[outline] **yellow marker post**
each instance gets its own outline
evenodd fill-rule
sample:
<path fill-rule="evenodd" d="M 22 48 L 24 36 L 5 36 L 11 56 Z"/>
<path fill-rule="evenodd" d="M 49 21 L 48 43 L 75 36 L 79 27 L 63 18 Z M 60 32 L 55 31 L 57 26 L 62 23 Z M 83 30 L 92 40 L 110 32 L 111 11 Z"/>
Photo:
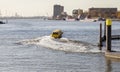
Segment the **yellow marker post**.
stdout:
<path fill-rule="evenodd" d="M 112 25 L 112 20 L 110 19 L 106 19 L 106 25 Z"/>
<path fill-rule="evenodd" d="M 111 52 L 111 27 L 112 23 L 111 19 L 106 19 L 106 45 L 107 51 Z"/>

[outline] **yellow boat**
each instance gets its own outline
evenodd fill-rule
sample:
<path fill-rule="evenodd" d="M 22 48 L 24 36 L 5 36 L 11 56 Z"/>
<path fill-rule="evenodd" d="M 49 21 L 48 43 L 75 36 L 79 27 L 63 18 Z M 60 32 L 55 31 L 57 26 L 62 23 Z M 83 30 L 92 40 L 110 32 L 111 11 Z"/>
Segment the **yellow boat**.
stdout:
<path fill-rule="evenodd" d="M 51 35 L 51 37 L 56 38 L 61 38 L 63 33 L 60 29 L 57 29 L 53 31 Z"/>

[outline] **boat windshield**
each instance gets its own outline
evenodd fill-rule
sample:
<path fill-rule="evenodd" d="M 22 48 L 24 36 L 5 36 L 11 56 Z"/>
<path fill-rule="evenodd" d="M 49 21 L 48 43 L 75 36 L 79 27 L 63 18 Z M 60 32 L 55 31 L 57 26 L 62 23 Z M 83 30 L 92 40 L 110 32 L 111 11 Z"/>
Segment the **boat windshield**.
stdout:
<path fill-rule="evenodd" d="M 58 32 L 53 32 L 53 34 L 58 34 Z"/>

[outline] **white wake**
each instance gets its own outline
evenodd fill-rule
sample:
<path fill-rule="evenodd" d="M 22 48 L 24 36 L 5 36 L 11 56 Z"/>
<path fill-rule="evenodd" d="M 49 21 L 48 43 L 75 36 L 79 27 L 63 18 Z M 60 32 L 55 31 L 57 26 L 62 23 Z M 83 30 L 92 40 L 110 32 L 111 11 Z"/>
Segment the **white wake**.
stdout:
<path fill-rule="evenodd" d="M 68 52 L 99 52 L 101 51 L 97 48 L 98 47 L 91 44 L 78 41 L 70 40 L 66 38 L 56 39 L 53 38 L 49 36 L 44 36 L 42 37 L 41 37 L 33 39 L 23 40 L 18 43 L 25 44 L 33 44 L 42 46 L 48 48 L 56 50 L 60 50 Z"/>

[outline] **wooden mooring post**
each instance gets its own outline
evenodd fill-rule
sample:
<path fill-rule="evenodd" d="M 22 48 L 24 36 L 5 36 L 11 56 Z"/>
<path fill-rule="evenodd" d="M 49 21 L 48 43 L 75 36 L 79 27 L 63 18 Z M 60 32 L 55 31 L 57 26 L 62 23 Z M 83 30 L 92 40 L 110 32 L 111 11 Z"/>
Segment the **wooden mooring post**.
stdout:
<path fill-rule="evenodd" d="M 102 24 L 100 22 L 100 28 L 99 35 L 100 33 L 99 38 L 99 42 L 98 47 L 99 45 L 99 50 L 102 50 L 102 45 L 103 47 L 102 42 Z"/>
<path fill-rule="evenodd" d="M 103 41 L 107 40 L 106 39 L 106 21 L 104 24 L 104 32 Z"/>
<path fill-rule="evenodd" d="M 111 52 L 111 27 L 112 23 L 111 19 L 107 19 L 106 22 L 106 47 L 108 52 Z"/>

